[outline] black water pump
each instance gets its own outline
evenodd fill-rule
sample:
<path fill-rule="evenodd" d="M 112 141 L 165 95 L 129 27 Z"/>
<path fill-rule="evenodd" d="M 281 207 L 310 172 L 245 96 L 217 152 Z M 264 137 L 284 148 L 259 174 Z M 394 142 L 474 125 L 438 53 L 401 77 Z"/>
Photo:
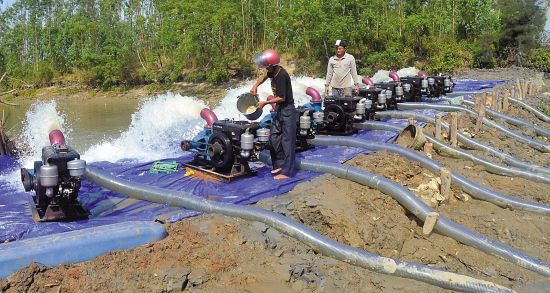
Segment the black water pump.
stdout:
<path fill-rule="evenodd" d="M 367 118 L 367 112 L 372 108 L 372 101 L 366 98 L 359 96 L 339 98 L 330 96 L 324 98 L 324 123 L 318 125 L 318 131 L 320 134 L 341 135 L 348 135 L 358 132 L 353 126 L 353 123 L 357 123 L 364 122 Z"/>
<path fill-rule="evenodd" d="M 221 120 L 213 123 L 212 128 L 212 134 L 209 139 L 207 151 L 207 155 L 212 163 L 217 169 L 225 171 L 234 168 L 248 168 L 248 161 L 256 160 L 256 151 L 261 150 L 260 144 L 255 144 L 255 134 L 260 129 L 258 124 L 246 121 Z M 269 136 L 268 133 L 266 138 L 264 134 L 260 138 L 266 142 Z"/>
<path fill-rule="evenodd" d="M 77 199 L 81 184 L 81 179 L 85 172 L 86 162 L 80 159 L 79 153 L 65 144 L 63 134 L 58 130 L 54 130 L 49 134 L 51 146 L 42 147 L 42 161 L 35 161 L 33 173 L 23 167 L 21 170 L 21 178 L 26 192 L 35 191 L 33 198 L 35 210 L 33 208 L 33 219 L 38 222 L 43 221 L 77 220 L 87 218 L 89 214 L 83 209 Z"/>
<path fill-rule="evenodd" d="M 204 170 L 212 170 L 215 174 L 230 178 L 245 175 L 250 175 L 254 173 L 249 166 L 249 162 L 257 161 L 259 152 L 263 150 L 269 139 L 270 130 L 266 128 L 261 128 L 259 124 L 255 122 L 228 120 L 223 120 L 217 121 L 217 117 L 210 110 L 206 109 L 204 116 L 208 124 L 203 131 L 190 141 L 182 141 L 181 146 L 182 150 L 187 151 L 192 150 L 196 152 L 194 161 L 188 164 L 189 165 Z"/>

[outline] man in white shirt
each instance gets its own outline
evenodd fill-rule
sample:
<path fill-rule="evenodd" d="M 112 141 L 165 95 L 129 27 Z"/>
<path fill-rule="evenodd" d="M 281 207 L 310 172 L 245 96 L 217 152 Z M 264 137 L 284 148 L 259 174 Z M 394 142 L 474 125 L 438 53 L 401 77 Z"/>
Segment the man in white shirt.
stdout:
<path fill-rule="evenodd" d="M 330 58 L 327 67 L 327 71 L 324 95 L 328 95 L 330 87 L 332 87 L 332 95 L 336 97 L 352 97 L 352 86 L 354 87 L 353 90 L 357 93 L 359 89 L 358 86 L 359 81 L 357 73 L 355 58 L 350 54 L 346 53 L 347 43 L 343 40 L 337 40 L 335 44 L 336 51 L 336 55 Z"/>

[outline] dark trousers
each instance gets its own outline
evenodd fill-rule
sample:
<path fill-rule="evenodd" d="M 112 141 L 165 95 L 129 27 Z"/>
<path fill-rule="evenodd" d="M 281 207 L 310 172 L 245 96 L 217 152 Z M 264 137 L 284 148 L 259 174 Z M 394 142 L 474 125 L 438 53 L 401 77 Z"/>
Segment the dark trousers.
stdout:
<path fill-rule="evenodd" d="M 297 113 L 295 107 L 290 104 L 283 107 L 278 107 L 277 112 L 271 126 L 269 142 L 271 146 L 270 151 L 272 163 L 274 169 L 281 168 L 281 174 L 291 177 L 295 172 L 295 160 L 296 138 L 296 121 Z"/>

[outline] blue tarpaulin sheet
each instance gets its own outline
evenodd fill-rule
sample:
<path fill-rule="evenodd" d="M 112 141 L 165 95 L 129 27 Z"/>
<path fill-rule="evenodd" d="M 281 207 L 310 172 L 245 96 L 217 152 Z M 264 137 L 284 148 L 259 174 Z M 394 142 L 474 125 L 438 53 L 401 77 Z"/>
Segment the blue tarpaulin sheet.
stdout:
<path fill-rule="evenodd" d="M 35 223 L 31 216 L 32 194 L 18 190 L 4 182 L 0 182 L 0 242 L 17 240 L 128 221 L 154 220 L 158 219 L 172 222 L 197 215 L 197 212 L 129 198 L 83 180 L 79 195 L 79 200 L 83 207 L 91 213 L 90 219 L 71 222 L 51 222 Z M 149 168 L 153 162 L 142 163 L 124 162 L 94 162 L 89 165 L 130 181 L 168 189 L 185 191 L 211 200 L 239 204 L 249 204 L 290 191 L 298 184 L 321 174 L 299 170 L 294 178 L 275 181 L 270 173 L 271 168 L 259 164 L 255 166 L 258 172 L 257 176 L 239 179 L 229 183 L 225 183 L 202 180 L 192 176 L 184 176 L 185 171 L 180 171 L 170 174 L 149 174 Z M 362 148 L 336 147 L 318 147 L 298 154 L 298 158 L 328 162 L 344 162 L 361 153 L 367 153 Z M 377 131 L 362 131 L 354 136 L 360 139 L 381 142 L 392 142 L 398 135 L 393 132 L 375 130 Z M 12 172 L 20 167 L 18 163 L 10 157 L 0 156 L 0 173 Z M 188 153 L 178 158 L 170 158 L 163 161 L 190 162 L 194 154 Z M 390 119 L 387 123 L 396 123 L 405 126 L 407 121 Z M 478 86 L 487 84 L 489 82 L 480 82 L 475 86 L 471 86 L 468 90 L 479 90 Z M 435 115 L 435 111 L 425 110 L 426 114 Z"/>
<path fill-rule="evenodd" d="M 484 89 L 492 88 L 502 83 L 507 82 L 507 80 L 473 80 L 470 79 L 466 80 L 459 80 L 455 81 L 455 85 L 454 90 L 455 92 L 472 91 L 478 91 Z"/>

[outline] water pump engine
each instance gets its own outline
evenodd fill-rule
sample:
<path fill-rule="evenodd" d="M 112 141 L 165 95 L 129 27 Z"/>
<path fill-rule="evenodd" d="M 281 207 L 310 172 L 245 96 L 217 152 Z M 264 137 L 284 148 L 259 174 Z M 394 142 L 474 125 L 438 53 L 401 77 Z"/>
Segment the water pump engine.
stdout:
<path fill-rule="evenodd" d="M 404 88 L 402 82 L 389 82 L 387 83 L 377 83 L 373 86 L 382 90 L 386 95 L 386 105 L 385 110 L 393 110 L 397 109 L 397 103 L 405 102 L 406 98 Z M 377 104 L 382 105 L 381 102 Z"/>
<path fill-rule="evenodd" d="M 206 171 L 213 172 L 226 179 L 230 179 L 239 176 L 256 174 L 250 169 L 249 162 L 257 161 L 259 152 L 264 149 L 269 139 L 270 131 L 266 128 L 262 128 L 257 122 L 226 120 L 217 121 L 217 117 L 208 109 L 203 109 L 204 113 L 208 112 L 211 118 L 207 119 L 208 126 L 191 141 L 181 141 L 181 147 L 183 151 L 195 151 L 196 153 L 193 163 L 185 164 Z M 207 116 L 201 112 L 201 116 Z"/>
<path fill-rule="evenodd" d="M 428 94 L 428 79 L 425 77 L 415 77 L 404 77 L 400 79 L 403 85 L 405 94 L 405 101 L 410 102 L 420 102 L 422 96 Z"/>
<path fill-rule="evenodd" d="M 322 123 L 324 115 L 323 112 L 316 111 L 307 107 L 301 106 L 296 109 L 298 117 L 297 125 L 296 146 L 296 151 L 298 152 L 307 150 L 313 147 L 306 140 L 315 138 L 315 133 L 318 122 Z"/>
<path fill-rule="evenodd" d="M 38 222 L 45 221 L 65 221 L 83 219 L 87 218 L 89 214 L 82 207 L 77 199 L 81 183 L 81 179 L 85 172 L 86 162 L 80 159 L 80 155 L 73 149 L 66 145 L 63 135 L 60 130 L 54 130 L 49 135 L 51 145 L 47 146 L 42 149 L 42 161 L 35 161 L 34 166 L 34 170 L 21 169 L 21 178 L 26 192 L 35 191 L 33 198 L 35 210 L 33 208 L 33 219 Z"/>
<path fill-rule="evenodd" d="M 428 84 L 428 89 L 427 93 L 428 97 L 433 98 L 438 98 L 447 94 L 452 93 L 454 88 L 455 84 L 451 77 L 452 76 L 431 76 L 427 78 Z"/>
<path fill-rule="evenodd" d="M 330 97 L 325 97 L 324 104 L 324 123 L 320 124 L 317 129 L 319 134 L 341 135 L 348 135 L 358 132 L 354 127 L 353 129 L 353 124 L 363 122 L 367 119 L 367 108 L 372 108 L 372 102 L 370 102 L 370 107 L 368 107 L 370 100 L 367 99 L 360 96 L 339 98 L 328 96 Z"/>

